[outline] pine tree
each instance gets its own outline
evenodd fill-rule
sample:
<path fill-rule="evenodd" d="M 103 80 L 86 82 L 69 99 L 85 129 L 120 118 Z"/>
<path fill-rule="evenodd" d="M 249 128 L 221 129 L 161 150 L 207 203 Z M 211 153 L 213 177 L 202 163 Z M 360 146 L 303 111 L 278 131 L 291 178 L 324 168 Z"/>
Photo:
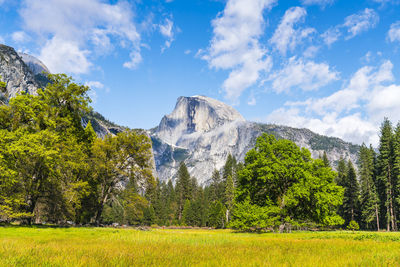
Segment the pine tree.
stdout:
<path fill-rule="evenodd" d="M 330 167 L 330 163 L 326 153 L 326 151 L 324 151 L 323 154 L 322 159 L 324 163 L 325 168 L 326 167 Z"/>
<path fill-rule="evenodd" d="M 188 171 L 186 166 L 184 162 L 181 162 L 177 175 L 176 190 L 177 197 L 178 211 L 177 209 L 178 220 L 181 221 L 182 219 L 182 215 L 185 203 L 186 200 L 190 199 L 192 195 L 191 184 L 191 179 Z"/>
<path fill-rule="evenodd" d="M 223 184 L 219 171 L 215 169 L 212 175 L 211 180 L 210 188 L 211 190 L 211 201 L 215 201 L 220 200 L 218 201 L 223 201 L 223 194 L 224 190 Z"/>
<path fill-rule="evenodd" d="M 379 232 L 379 203 L 375 185 L 373 177 L 374 175 L 374 155 L 373 151 L 365 146 L 365 144 L 362 144 L 359 154 L 359 170 L 361 190 L 361 219 L 363 224 L 366 229 L 370 229 L 372 224 L 376 224 L 376 228 Z"/>
<path fill-rule="evenodd" d="M 386 196 L 384 204 L 386 211 L 386 225 L 387 231 L 393 230 L 397 229 L 396 223 L 396 219 L 394 215 L 394 207 L 393 184 L 393 134 L 391 122 L 386 118 L 382 124 L 381 129 L 381 134 L 379 147 L 378 168 L 378 177 L 380 180 Z"/>
<path fill-rule="evenodd" d="M 400 123 L 398 123 L 394 133 L 393 148 L 394 163 L 393 170 L 394 168 L 393 179 L 394 188 L 393 193 L 394 193 L 395 211 L 396 215 L 399 216 L 400 212 Z"/>
<path fill-rule="evenodd" d="M 226 210 L 226 221 L 229 222 L 230 214 L 231 211 L 234 203 L 234 189 L 235 191 L 233 179 L 231 175 L 228 175 L 225 185 L 225 204 L 227 209 Z"/>
<path fill-rule="evenodd" d="M 359 189 L 356 172 L 353 165 L 349 159 L 347 166 L 347 173 L 346 178 L 344 183 L 344 187 L 345 191 L 344 190 L 343 205 L 343 215 L 346 224 L 357 219 L 357 213 L 359 209 Z"/>

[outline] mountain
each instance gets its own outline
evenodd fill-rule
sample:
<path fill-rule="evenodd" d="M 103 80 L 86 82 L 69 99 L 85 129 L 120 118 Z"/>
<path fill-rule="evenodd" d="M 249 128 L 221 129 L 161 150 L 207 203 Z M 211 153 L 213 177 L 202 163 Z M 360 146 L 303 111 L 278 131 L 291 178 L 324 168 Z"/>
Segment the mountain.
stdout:
<path fill-rule="evenodd" d="M 3 81 L 7 83 L 6 90 L 4 91 L 0 91 L 0 103 L 8 103 L 9 99 L 15 96 L 19 93 L 24 92 L 35 95 L 38 89 L 39 88 L 43 88 L 47 85 L 49 81 L 43 72 L 50 73 L 47 67 L 38 59 L 31 55 L 24 53 L 18 53 L 11 47 L 0 44 L 0 75 Z M 88 117 L 83 119 L 85 126 L 89 119 L 90 120 L 94 129 L 99 137 L 103 137 L 108 134 L 115 134 L 122 131 L 125 127 L 119 126 L 107 120 L 100 114 L 96 112 L 92 112 Z"/>
<path fill-rule="evenodd" d="M 191 97 L 179 97 L 172 113 L 163 117 L 159 125 L 145 133 L 151 136 L 156 170 L 160 179 L 165 181 L 176 178 L 177 169 L 181 161 L 185 161 L 191 175 L 197 178 L 199 184 L 207 184 L 214 169 L 221 169 L 229 153 L 243 161 L 246 152 L 254 146 L 256 138 L 265 132 L 273 134 L 278 138 L 284 138 L 294 141 L 297 145 L 310 149 L 313 157 L 319 157 L 325 150 L 333 166 L 341 156 L 356 163 L 359 146 L 348 143 L 340 139 L 319 135 L 307 129 L 298 129 L 285 126 L 258 123 L 246 121 L 241 114 L 231 107 L 217 100 L 203 96 L 195 96 Z M 11 47 L 0 45 L 0 74 L 7 85 L 6 90 L 0 93 L 0 103 L 7 103 L 10 98 L 21 92 L 25 92 L 35 95 L 38 88 L 44 88 L 49 81 L 41 72 L 49 70 L 41 61 L 30 55 L 18 53 Z M 90 120 L 98 136 L 103 137 L 108 134 L 115 134 L 126 129 L 111 122 L 97 112 L 93 112 L 83 119 L 84 126 Z"/>
<path fill-rule="evenodd" d="M 47 73 L 51 73 L 48 68 L 44 65 L 44 63 L 35 57 L 26 53 L 18 52 L 18 54 L 24 62 L 33 73 L 35 75 L 42 74 L 43 72 Z"/>
<path fill-rule="evenodd" d="M 265 132 L 272 134 L 278 139 L 282 138 L 291 140 L 301 147 L 309 149 L 313 157 L 318 158 L 325 150 L 332 164 L 335 165 L 341 156 L 356 163 L 359 146 L 344 141 L 338 138 L 328 137 L 317 134 L 307 129 L 298 129 L 285 126 L 258 123 L 246 121 L 235 109 L 217 100 L 203 96 L 195 96 L 191 97 L 179 97 L 172 113 L 163 117 L 158 127 L 151 129 L 155 161 L 158 174 L 161 180 L 175 179 L 178 167 L 181 161 L 185 162 L 191 175 L 197 178 L 199 184 L 207 184 L 214 169 L 221 169 L 230 153 L 242 162 L 247 151 L 253 147 L 258 136 Z"/>
<path fill-rule="evenodd" d="M 42 81 L 39 80 L 18 54 L 12 47 L 5 46 L 0 44 L 0 74 L 2 77 L 2 81 L 6 82 L 7 86 L 5 91 L 0 92 L 0 98 L 1 102 L 7 103 L 10 98 L 13 97 L 19 93 L 24 92 L 31 94 L 36 94 L 37 89 L 42 86 Z"/>

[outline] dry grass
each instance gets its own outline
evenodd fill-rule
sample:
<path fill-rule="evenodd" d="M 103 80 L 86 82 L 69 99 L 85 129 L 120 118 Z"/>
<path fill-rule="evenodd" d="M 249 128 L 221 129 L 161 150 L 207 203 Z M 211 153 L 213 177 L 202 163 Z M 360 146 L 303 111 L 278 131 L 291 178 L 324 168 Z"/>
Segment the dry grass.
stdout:
<path fill-rule="evenodd" d="M 228 230 L 163 230 L 139 231 L 131 229 L 93 228 L 38 228 L 16 227 L 0 227 L 0 266 L 183 266 L 393 266 L 400 265 L 400 234 L 396 233 L 346 232 L 301 232 L 289 234 L 256 234 L 234 233 Z"/>

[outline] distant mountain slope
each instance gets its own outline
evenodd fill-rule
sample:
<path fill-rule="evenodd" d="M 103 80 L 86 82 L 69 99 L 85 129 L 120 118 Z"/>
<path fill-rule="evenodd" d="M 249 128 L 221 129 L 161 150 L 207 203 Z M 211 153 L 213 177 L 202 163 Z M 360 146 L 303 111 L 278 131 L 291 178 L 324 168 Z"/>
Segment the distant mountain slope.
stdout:
<path fill-rule="evenodd" d="M 178 98 L 176 106 L 172 113 L 163 117 L 158 127 L 152 129 L 151 134 L 153 142 L 153 148 L 157 171 L 161 180 L 175 179 L 179 163 L 184 160 L 191 175 L 195 176 L 200 184 L 207 184 L 214 169 L 221 169 L 229 153 L 242 161 L 247 151 L 253 147 L 258 136 L 265 132 L 272 134 L 277 137 L 291 140 L 301 147 L 308 148 L 316 159 L 326 151 L 331 162 L 334 166 L 341 156 L 356 163 L 359 146 L 344 141 L 338 138 L 327 137 L 314 133 L 307 129 L 298 129 L 285 126 L 248 122 L 233 108 L 219 101 L 203 96 L 195 96 L 191 97 L 182 97 Z"/>

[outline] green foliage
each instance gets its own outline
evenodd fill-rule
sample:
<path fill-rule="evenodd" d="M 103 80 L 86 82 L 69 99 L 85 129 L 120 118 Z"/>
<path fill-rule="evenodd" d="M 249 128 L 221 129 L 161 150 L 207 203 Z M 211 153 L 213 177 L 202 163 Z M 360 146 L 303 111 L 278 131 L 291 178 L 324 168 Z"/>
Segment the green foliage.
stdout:
<path fill-rule="evenodd" d="M 282 224 L 287 220 L 297 224 L 312 222 L 322 225 L 334 225 L 341 224 L 343 221 L 335 212 L 337 208 L 342 202 L 343 191 L 341 187 L 337 186 L 334 182 L 336 174 L 330 168 L 325 166 L 322 160 L 315 160 L 311 159 L 309 150 L 298 148 L 293 142 L 286 140 L 277 140 L 271 135 L 264 134 L 257 139 L 256 147 L 246 154 L 244 168 L 238 172 L 237 202 L 249 201 L 250 205 L 256 205 L 260 207 L 267 207 L 273 210 L 279 210 L 280 219 Z"/>
<path fill-rule="evenodd" d="M 353 220 L 352 221 L 351 220 L 347 226 L 347 229 L 349 230 L 356 231 L 354 230 L 359 230 L 359 226 L 357 222 Z"/>
<path fill-rule="evenodd" d="M 244 231 L 260 231 L 268 229 L 272 230 L 278 227 L 281 223 L 281 212 L 278 206 L 266 206 L 262 207 L 258 205 L 251 204 L 248 199 L 244 201 L 235 204 L 235 208 L 232 214 L 232 218 L 229 224 L 231 228 Z"/>
<path fill-rule="evenodd" d="M 214 202 L 210 204 L 208 221 L 209 225 L 209 226 L 217 228 L 225 228 L 226 224 L 226 218 L 225 213 L 226 215 L 226 209 L 224 205 L 219 201 L 214 201 Z"/>

